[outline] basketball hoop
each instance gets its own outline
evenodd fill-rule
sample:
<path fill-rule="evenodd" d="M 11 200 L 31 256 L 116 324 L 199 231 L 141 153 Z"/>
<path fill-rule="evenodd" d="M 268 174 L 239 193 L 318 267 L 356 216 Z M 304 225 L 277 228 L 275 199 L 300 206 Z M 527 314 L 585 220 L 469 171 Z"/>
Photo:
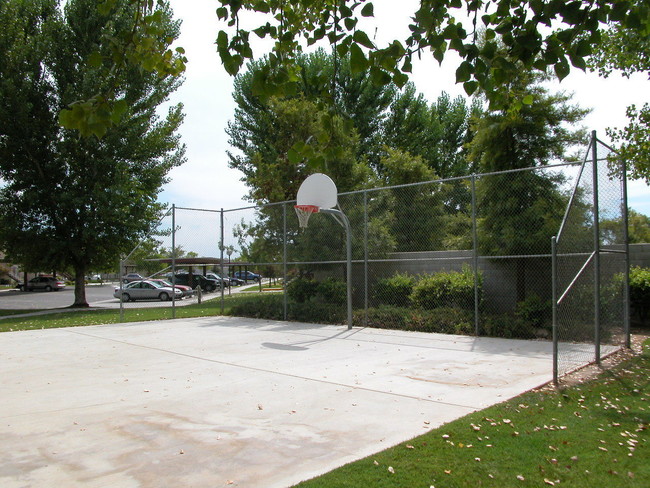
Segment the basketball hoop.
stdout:
<path fill-rule="evenodd" d="M 319 207 L 315 205 L 296 205 L 294 206 L 298 219 L 300 228 L 306 228 L 308 225 L 308 221 L 312 213 L 316 213 L 319 212 Z"/>

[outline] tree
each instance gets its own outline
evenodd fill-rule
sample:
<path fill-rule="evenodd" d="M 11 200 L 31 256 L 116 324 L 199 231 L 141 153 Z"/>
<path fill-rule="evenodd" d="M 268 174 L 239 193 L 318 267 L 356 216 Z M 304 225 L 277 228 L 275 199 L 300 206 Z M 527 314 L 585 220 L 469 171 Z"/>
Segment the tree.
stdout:
<path fill-rule="evenodd" d="M 408 83 L 402 93 L 397 95 L 383 128 L 383 141 L 389 147 L 408 152 L 413 155 L 422 157 L 431 170 L 440 178 L 448 178 L 467 175 L 473 172 L 465 156 L 465 144 L 471 140 L 470 119 L 481 112 L 478 99 L 469 108 L 466 99 L 460 96 L 452 100 L 448 94 L 443 92 L 434 103 L 430 104 L 421 94 L 416 94 L 415 85 Z M 383 168 L 378 167 L 380 173 Z"/>
<path fill-rule="evenodd" d="M 650 76 L 650 35 L 633 29 L 614 26 L 603 34 L 600 49 L 590 58 L 590 68 L 598 70 L 601 76 L 607 77 L 615 70 L 628 77 L 635 73 L 644 73 Z M 645 103 L 639 108 L 633 104 L 627 108 L 626 114 L 629 120 L 628 125 L 622 129 L 614 128 L 607 129 L 607 133 L 614 143 L 621 144 L 610 165 L 613 169 L 620 167 L 620 162 L 625 161 L 630 171 L 629 176 L 634 179 L 644 179 L 646 184 L 650 184 L 650 104 Z"/>
<path fill-rule="evenodd" d="M 399 186 L 391 190 L 394 219 L 391 227 L 392 233 L 396 241 L 396 251 L 406 252 L 411 251 L 436 250 L 440 248 L 444 232 L 442 228 L 443 218 L 443 207 L 441 195 L 441 183 L 427 183 L 423 185 L 409 186 Z M 436 179 L 436 175 L 421 158 L 398 150 L 388 149 L 387 154 L 381 161 L 386 186 L 401 185 L 431 181 Z"/>
<path fill-rule="evenodd" d="M 121 75 L 117 93 L 124 118 L 100 139 L 94 137 L 79 139 L 76 132 L 62 129 L 57 122 L 60 110 L 75 101 L 89 97 L 101 87 L 104 66 L 96 68 L 83 62 L 93 55 L 103 40 L 133 25 L 134 13 L 128 0 L 113 1 L 110 13 L 100 14 L 93 0 L 70 0 L 62 11 L 54 0 L 7 0 L 0 3 L 0 18 L 5 28 L 0 34 L 0 177 L 5 181 L 0 193 L 0 245 L 13 260 L 33 269 L 72 269 L 76 280 L 74 306 L 87 306 L 83 278 L 88 270 L 116 266 L 120 254 L 128 252 L 138 240 L 149 234 L 161 214 L 162 205 L 155 201 L 170 170 L 184 161 L 184 149 L 176 132 L 183 118 L 181 105 L 171 107 L 166 117 L 160 118 L 155 111 L 181 83 L 171 76 L 161 77 L 133 66 Z M 171 19 L 171 12 L 167 8 L 157 11 L 166 28 L 159 35 L 176 38 L 179 25 Z M 102 54 L 109 57 L 110 49 L 104 45 Z"/>
<path fill-rule="evenodd" d="M 248 71 L 236 77 L 233 96 L 237 104 L 234 119 L 229 123 L 226 131 L 230 137 L 230 143 L 238 152 L 229 152 L 229 166 L 242 172 L 244 181 L 250 189 L 249 198 L 259 204 L 293 199 L 300 184 L 308 174 L 317 171 L 327 172 L 333 177 L 341 191 L 356 189 L 363 179 L 363 167 L 353 162 L 377 160 L 380 150 L 382 126 L 386 110 L 393 98 L 393 87 L 374 87 L 365 75 L 352 75 L 345 64 L 335 69 L 335 57 L 320 51 L 300 57 L 301 75 L 292 96 L 261 99 L 253 94 L 254 89 L 268 64 L 266 59 L 250 63 Z M 324 123 L 328 131 L 323 132 Z"/>
<path fill-rule="evenodd" d="M 511 103 L 517 103 L 519 94 L 525 92 L 533 93 L 533 103 L 524 104 L 515 111 L 507 108 L 489 113 L 476 120 L 474 126 L 474 138 L 469 144 L 469 158 L 475 162 L 482 173 L 499 172 L 546 165 L 554 158 L 563 158 L 572 146 L 585 143 L 585 130 L 569 128 L 584 118 L 587 111 L 568 104 L 571 97 L 563 93 L 551 94 L 539 84 L 544 78 L 524 71 L 510 86 Z M 534 170 L 483 176 L 477 182 L 478 205 L 479 245 L 482 253 L 489 256 L 511 256 L 547 253 L 551 237 L 557 230 L 562 219 L 566 203 L 557 186 L 563 181 L 560 175 L 548 175 Z M 517 281 L 517 302 L 526 299 L 526 259 L 516 259 Z"/>

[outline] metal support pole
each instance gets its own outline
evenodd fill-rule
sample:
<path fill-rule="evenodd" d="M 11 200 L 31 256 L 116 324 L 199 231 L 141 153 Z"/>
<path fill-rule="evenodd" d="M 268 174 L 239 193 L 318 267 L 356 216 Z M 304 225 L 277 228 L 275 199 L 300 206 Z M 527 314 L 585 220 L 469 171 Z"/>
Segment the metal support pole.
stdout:
<path fill-rule="evenodd" d="M 174 287 L 176 278 L 175 273 L 176 244 L 175 237 L 176 230 L 175 217 L 175 204 L 172 204 L 172 239 L 171 243 L 172 247 L 172 287 L 174 291 L 175 289 Z M 176 318 L 175 295 L 175 291 L 172 294 L 172 318 Z"/>
<path fill-rule="evenodd" d="M 220 214 L 220 268 L 221 290 L 221 314 L 224 315 L 225 305 L 225 290 L 224 267 L 224 211 L 221 207 Z"/>
<path fill-rule="evenodd" d="M 363 325 L 367 327 L 368 321 L 369 295 L 369 283 L 368 262 L 369 258 L 368 247 L 368 192 L 364 191 L 363 196 L 364 194 L 364 321 Z"/>
<path fill-rule="evenodd" d="M 600 322 L 600 240 L 599 217 L 598 164 L 597 157 L 597 142 L 596 131 L 592 131 L 592 158 L 593 162 L 592 166 L 593 178 L 593 236 L 594 258 L 594 331 L 595 353 L 595 360 L 598 365 L 601 361 L 600 346 L 601 337 Z"/>
<path fill-rule="evenodd" d="M 622 210 L 623 230 L 625 259 L 624 282 L 624 322 L 625 344 L 625 348 L 631 348 L 630 310 L 629 278 L 630 264 L 628 225 L 628 206 L 627 183 L 627 164 L 625 160 L 622 161 Z"/>
<path fill-rule="evenodd" d="M 474 282 L 474 311 L 475 333 L 478 337 L 480 333 L 479 310 L 479 299 L 478 256 L 478 239 L 476 215 L 476 190 L 475 181 L 476 177 L 472 174 L 471 179 L 472 201 L 472 228 L 473 250 L 473 260 Z"/>
<path fill-rule="evenodd" d="M 553 380 L 554 384 L 558 385 L 558 343 L 557 302 L 557 237 L 553 235 L 551 244 L 552 266 L 552 330 L 553 352 Z"/>
<path fill-rule="evenodd" d="M 287 206 L 286 201 L 283 205 L 283 317 L 285 321 L 288 320 L 288 308 L 287 285 L 287 276 L 288 272 L 287 265 L 287 253 L 288 249 L 287 244 Z"/>
<path fill-rule="evenodd" d="M 333 215 L 340 224 L 345 228 L 346 234 L 347 276 L 347 312 L 348 330 L 352 329 L 352 321 L 353 317 L 352 310 L 352 249 L 351 230 L 349 221 L 346 215 L 338 209 L 321 209 L 320 212 Z"/>
<path fill-rule="evenodd" d="M 119 267 L 118 278 L 119 282 L 120 296 L 119 300 L 120 302 L 120 323 L 124 323 L 124 310 L 122 297 L 123 289 L 123 282 L 122 275 L 123 277 L 124 260 L 120 260 Z M 25 282 L 26 284 L 26 279 Z"/>

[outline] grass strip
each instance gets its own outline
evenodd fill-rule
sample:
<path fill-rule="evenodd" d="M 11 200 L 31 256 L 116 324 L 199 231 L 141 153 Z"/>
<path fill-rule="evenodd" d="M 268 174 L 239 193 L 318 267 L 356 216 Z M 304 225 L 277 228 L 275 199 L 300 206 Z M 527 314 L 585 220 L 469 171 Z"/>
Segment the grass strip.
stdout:
<path fill-rule="evenodd" d="M 569 486 L 573 488 L 615 487 L 646 488 L 650 485 L 650 429 L 650 390 L 649 385 L 650 341 L 646 341 L 643 353 L 603 373 L 596 379 L 578 386 L 556 390 L 550 387 L 524 394 L 511 400 L 452 422 L 402 444 L 342 467 L 320 477 L 295 485 L 301 488 L 328 488 L 361 487 L 386 488 L 409 487 L 417 488 L 518 487 Z"/>
<path fill-rule="evenodd" d="M 120 323 L 120 310 L 92 310 L 88 310 L 72 310 L 68 312 L 60 312 L 9 319 L 0 320 L 0 332 L 83 326 Z M 171 319 L 172 315 L 171 307 L 134 308 L 127 305 L 124 311 L 124 322 L 134 322 Z M 202 303 L 176 307 L 176 318 L 189 318 L 221 315 L 221 298 L 216 298 Z M 246 299 L 238 296 L 224 297 L 224 314 L 228 315 L 232 306 Z M 0 316 L 6 312 L 27 313 L 36 312 L 32 310 L 13 311 L 1 310 Z"/>

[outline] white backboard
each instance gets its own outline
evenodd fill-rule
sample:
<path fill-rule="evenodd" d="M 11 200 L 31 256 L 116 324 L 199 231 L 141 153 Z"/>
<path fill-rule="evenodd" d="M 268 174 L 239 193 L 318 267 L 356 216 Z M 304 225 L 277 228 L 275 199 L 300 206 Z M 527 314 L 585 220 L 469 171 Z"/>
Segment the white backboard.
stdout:
<path fill-rule="evenodd" d="M 301 185 L 297 194 L 297 205 L 315 205 L 322 209 L 331 209 L 337 205 L 337 189 L 335 184 L 329 176 L 321 173 L 315 173 L 306 178 Z"/>

